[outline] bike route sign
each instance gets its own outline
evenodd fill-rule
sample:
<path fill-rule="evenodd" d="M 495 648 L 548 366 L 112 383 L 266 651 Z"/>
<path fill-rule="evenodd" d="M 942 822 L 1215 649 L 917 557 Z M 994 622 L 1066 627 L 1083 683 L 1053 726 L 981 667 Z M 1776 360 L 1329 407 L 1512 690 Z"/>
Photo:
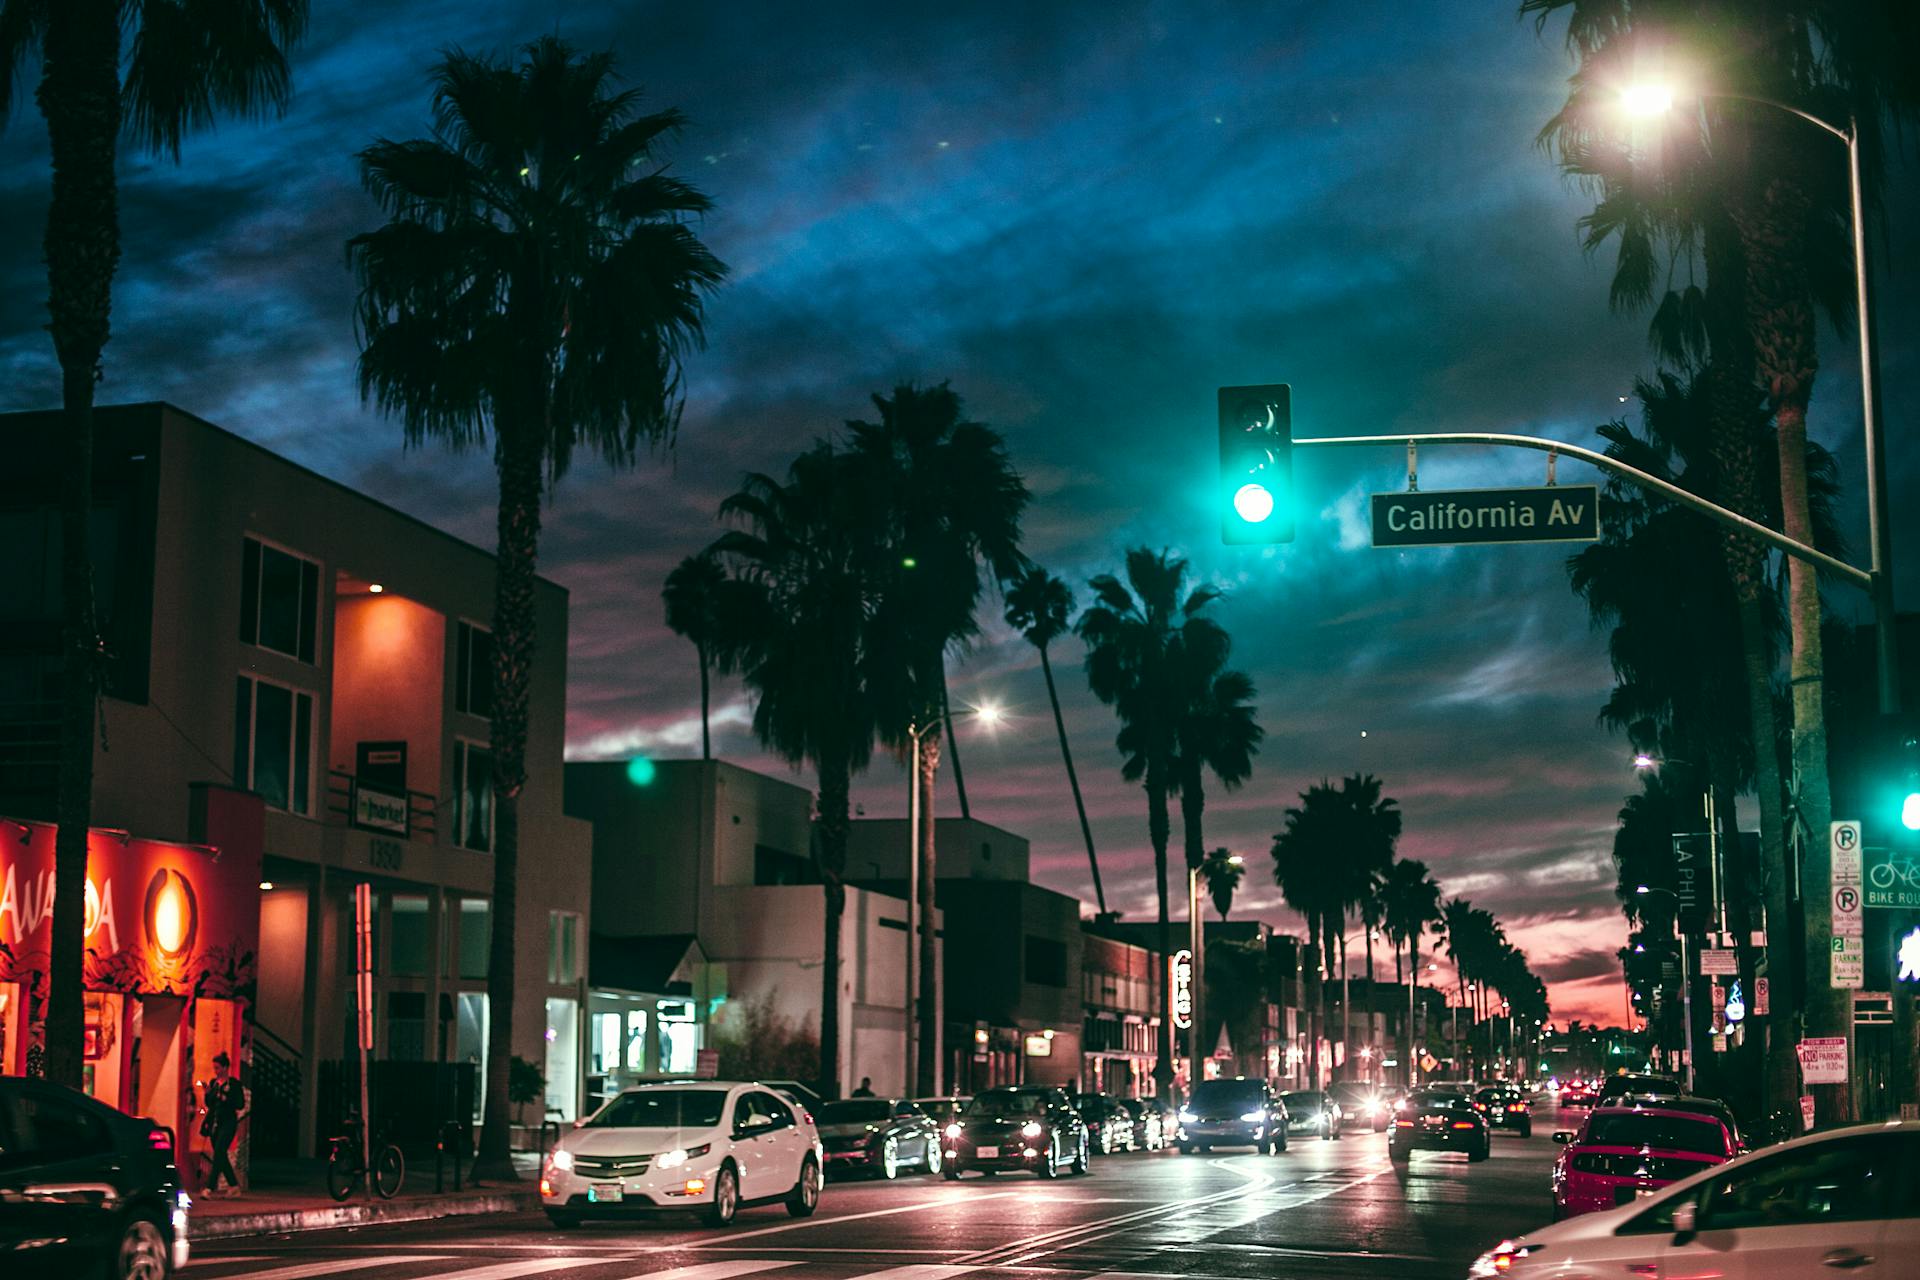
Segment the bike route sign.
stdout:
<path fill-rule="evenodd" d="M 1920 858 L 1911 853 L 1880 847 L 1866 846 L 1864 862 L 1864 906 L 1871 908 L 1920 909 Z"/>

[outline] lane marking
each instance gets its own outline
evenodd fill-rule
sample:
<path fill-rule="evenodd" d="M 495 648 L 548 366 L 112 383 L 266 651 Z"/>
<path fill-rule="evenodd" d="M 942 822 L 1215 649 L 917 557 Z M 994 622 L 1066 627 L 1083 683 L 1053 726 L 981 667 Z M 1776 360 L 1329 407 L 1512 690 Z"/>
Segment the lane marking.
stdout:
<path fill-rule="evenodd" d="M 770 1249 L 781 1253 L 806 1254 L 852 1254 L 879 1257 L 908 1256 L 935 1256 L 944 1257 L 952 1255 L 954 1249 L 908 1249 L 879 1246 L 862 1247 L 794 1246 L 773 1245 L 765 1248 L 724 1246 L 706 1246 L 704 1252 L 751 1252 L 764 1255 Z"/>
<path fill-rule="evenodd" d="M 968 1274 L 980 1268 L 966 1265 L 934 1265 L 930 1264 L 898 1267 L 867 1273 L 855 1280 L 950 1280 L 954 1277 Z"/>
<path fill-rule="evenodd" d="M 259 1271 L 237 1273 L 236 1278 L 242 1277 L 246 1280 L 302 1280 L 372 1267 L 418 1261 L 447 1261 L 446 1257 L 429 1254 L 387 1254 L 372 1256 L 363 1256 L 294 1265 Z"/>
<path fill-rule="evenodd" d="M 432 1275 L 429 1280 L 517 1280 L 521 1277 L 537 1275 L 566 1268 L 577 1268 L 589 1260 L 570 1254 L 565 1256 L 516 1260 Z M 595 1265 L 605 1260 L 593 1259 Z"/>
<path fill-rule="evenodd" d="M 788 1260 L 742 1259 L 692 1265 L 645 1273 L 630 1280 L 728 1280 L 732 1277 L 774 1270 L 799 1264 Z"/>
<path fill-rule="evenodd" d="M 730 1232 L 724 1237 L 728 1242 L 790 1231 L 931 1209 L 950 1208 L 989 1199 L 1011 1197 L 1020 1193 L 1012 1191 L 997 1191 L 988 1193 L 970 1195 L 963 1193 L 936 1200 L 922 1201 L 907 1205 L 831 1217 L 821 1217 L 748 1231 Z M 707 1248 L 703 1243 L 683 1246 L 691 1251 Z"/>

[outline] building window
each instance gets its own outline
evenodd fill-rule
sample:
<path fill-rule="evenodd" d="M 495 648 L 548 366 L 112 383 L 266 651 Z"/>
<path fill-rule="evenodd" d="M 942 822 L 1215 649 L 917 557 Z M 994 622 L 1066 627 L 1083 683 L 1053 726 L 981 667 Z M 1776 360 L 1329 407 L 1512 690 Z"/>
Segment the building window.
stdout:
<path fill-rule="evenodd" d="M 458 978 L 468 980 L 484 980 L 488 974 L 491 939 L 490 901 L 480 898 L 463 898 L 459 900 L 458 934 Z"/>
<path fill-rule="evenodd" d="M 427 977 L 430 949 L 430 927 L 429 902 L 425 895 L 395 893 L 391 895 L 389 905 L 390 922 L 387 937 L 386 972 L 394 976 Z"/>
<path fill-rule="evenodd" d="M 457 628 L 454 701 L 456 711 L 482 718 L 490 718 L 493 680 L 493 643 L 490 631 L 461 620 Z"/>
<path fill-rule="evenodd" d="M 547 981 L 552 984 L 573 984 L 579 977 L 578 940 L 581 915 L 571 912 L 549 911 L 549 957 Z"/>
<path fill-rule="evenodd" d="M 1025 940 L 1026 982 L 1058 987 L 1067 986 L 1067 949 L 1063 942 L 1028 934 Z"/>
<path fill-rule="evenodd" d="M 234 771 L 235 784 L 256 792 L 271 807 L 302 815 L 311 813 L 314 700 L 311 695 L 243 674 L 236 680 Z"/>
<path fill-rule="evenodd" d="M 491 750 L 487 745 L 457 739 L 454 745 L 455 841 L 460 847 L 490 853 L 492 845 L 494 814 L 494 795 Z"/>
<path fill-rule="evenodd" d="M 311 664 L 315 661 L 320 575 L 319 564 L 248 537 L 243 540 L 240 640 L 275 651 Z"/>

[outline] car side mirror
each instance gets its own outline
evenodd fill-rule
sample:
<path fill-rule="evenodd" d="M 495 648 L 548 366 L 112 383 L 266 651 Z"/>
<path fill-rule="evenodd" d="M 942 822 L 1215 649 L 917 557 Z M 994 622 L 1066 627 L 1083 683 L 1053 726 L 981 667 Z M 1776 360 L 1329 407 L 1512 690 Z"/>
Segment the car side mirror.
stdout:
<path fill-rule="evenodd" d="M 1570 1131 L 1557 1131 L 1553 1133 L 1553 1141 L 1558 1144 L 1565 1145 L 1573 1140 L 1574 1134 Z"/>
<path fill-rule="evenodd" d="M 1672 1223 L 1675 1233 L 1674 1244 L 1684 1244 L 1696 1234 L 1698 1207 L 1694 1201 L 1688 1201 L 1675 1207 L 1672 1214 Z"/>

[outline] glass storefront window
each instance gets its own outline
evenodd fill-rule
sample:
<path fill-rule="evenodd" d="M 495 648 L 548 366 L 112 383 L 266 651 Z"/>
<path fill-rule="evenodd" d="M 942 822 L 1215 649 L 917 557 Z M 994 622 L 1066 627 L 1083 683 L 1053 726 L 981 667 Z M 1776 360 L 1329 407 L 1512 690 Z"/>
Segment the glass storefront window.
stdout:
<path fill-rule="evenodd" d="M 603 1076 L 619 1071 L 622 1061 L 623 1019 L 619 1013 L 594 1013 L 591 1018 L 590 1061 L 590 1074 Z"/>
<path fill-rule="evenodd" d="M 458 977 L 465 979 L 483 980 L 487 977 L 491 929 L 490 924 L 490 904 L 487 900 L 467 898 L 460 901 Z"/>
<path fill-rule="evenodd" d="M 427 1000 L 425 994 L 416 992 L 391 992 L 384 1001 L 387 1015 L 387 1045 L 386 1056 L 389 1060 L 417 1062 L 427 1060 Z"/>
<path fill-rule="evenodd" d="M 648 1016 L 646 1009 L 637 1009 L 627 1013 L 626 1036 L 626 1070 L 631 1073 L 640 1074 L 646 1071 L 645 1057 Z"/>
<path fill-rule="evenodd" d="M 456 1022 L 453 1061 L 474 1065 L 475 1071 L 474 1119 L 478 1119 L 483 1106 L 486 1084 L 487 1018 L 486 995 L 476 992 L 462 992 L 456 996 Z"/>
<path fill-rule="evenodd" d="M 549 1115 L 557 1110 L 560 1120 L 571 1121 L 578 1113 L 578 1028 L 579 1004 L 577 1000 L 548 998 L 545 1003 L 546 1019 L 545 1029 L 546 1047 L 544 1068 L 546 1079 L 545 1103 Z"/>
<path fill-rule="evenodd" d="M 390 919 L 387 957 L 388 973 L 399 976 L 427 976 L 430 950 L 430 925 L 428 913 L 428 900 L 425 895 L 393 894 L 390 900 Z"/>
<path fill-rule="evenodd" d="M 697 1067 L 698 1027 L 690 1022 L 660 1023 L 661 1052 L 660 1071 L 664 1074 L 692 1074 Z"/>

